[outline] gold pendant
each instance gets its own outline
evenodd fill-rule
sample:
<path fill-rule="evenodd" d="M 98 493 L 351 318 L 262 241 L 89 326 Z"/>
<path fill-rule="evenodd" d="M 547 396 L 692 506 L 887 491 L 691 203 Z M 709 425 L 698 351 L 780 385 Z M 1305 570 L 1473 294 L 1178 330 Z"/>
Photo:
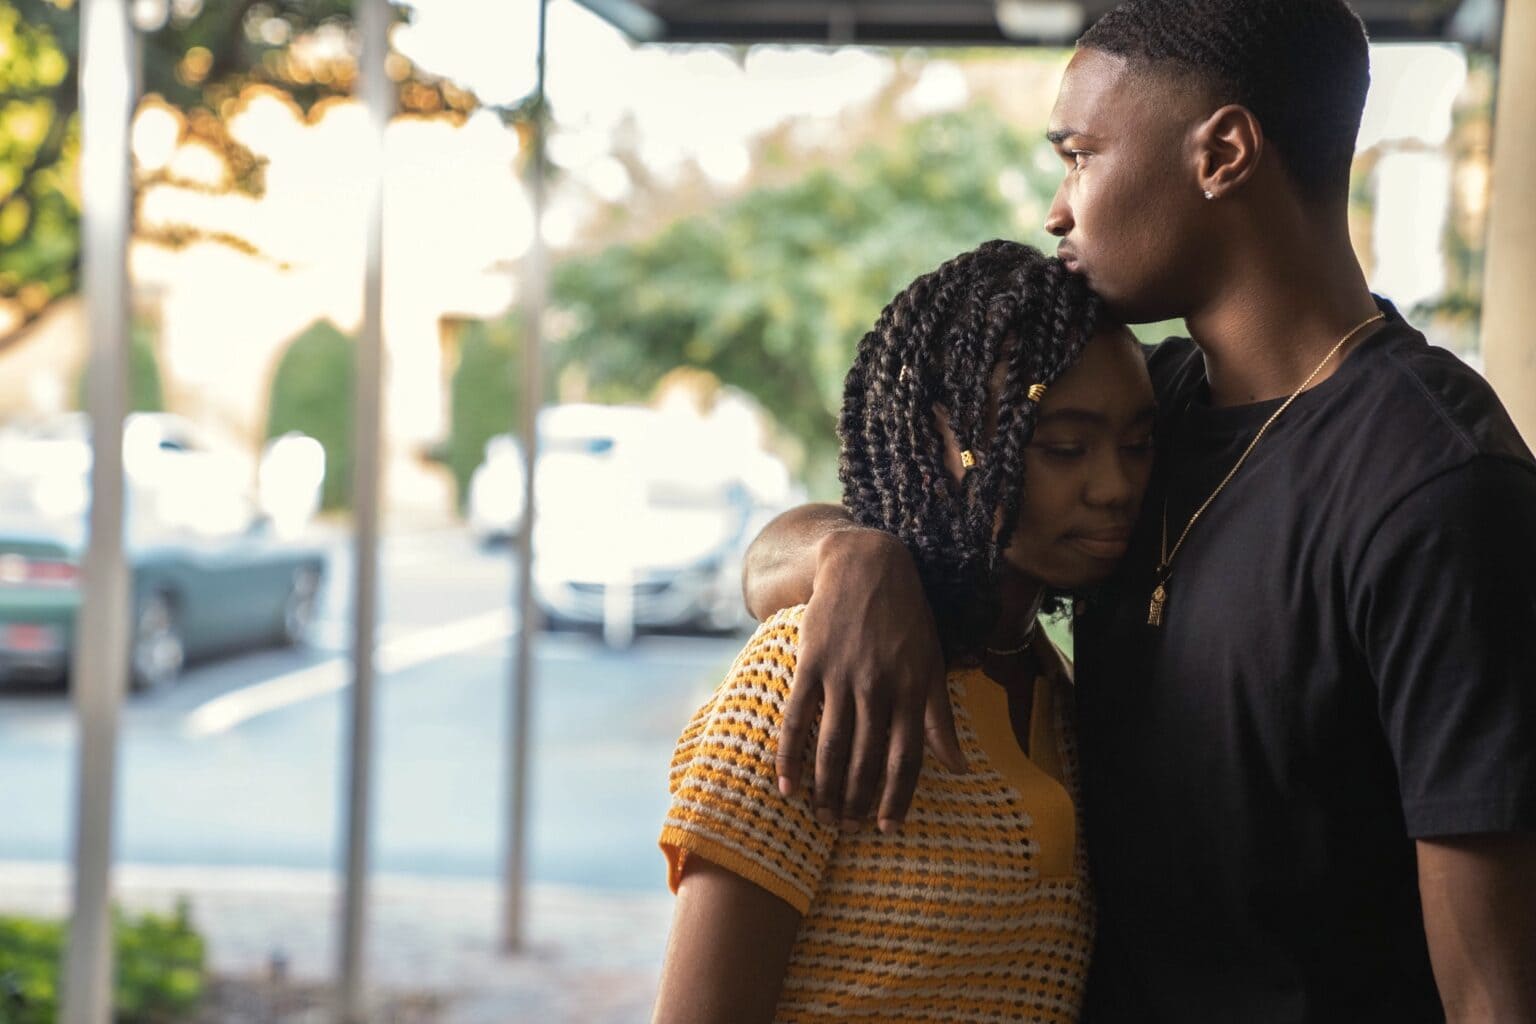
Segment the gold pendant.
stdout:
<path fill-rule="evenodd" d="M 1162 626 L 1164 604 L 1167 598 L 1167 592 L 1164 585 L 1159 583 L 1153 592 L 1149 610 L 1148 625 L 1158 627 Z"/>

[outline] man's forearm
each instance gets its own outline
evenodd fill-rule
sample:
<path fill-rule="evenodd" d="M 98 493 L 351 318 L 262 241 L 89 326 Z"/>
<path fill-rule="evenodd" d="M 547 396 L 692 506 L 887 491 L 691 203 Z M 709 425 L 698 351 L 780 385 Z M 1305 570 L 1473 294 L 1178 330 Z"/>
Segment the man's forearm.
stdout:
<path fill-rule="evenodd" d="M 813 592 L 822 542 L 833 533 L 859 529 L 845 509 L 835 504 L 806 504 L 782 513 L 766 526 L 748 549 L 743 565 L 743 596 L 749 612 L 761 622 L 779 610 L 809 601 Z"/>
<path fill-rule="evenodd" d="M 1436 979 L 1450 1024 L 1523 1024 L 1536 1019 L 1536 836 L 1512 834 L 1453 838 L 1417 842 L 1420 883 L 1426 931 Z"/>

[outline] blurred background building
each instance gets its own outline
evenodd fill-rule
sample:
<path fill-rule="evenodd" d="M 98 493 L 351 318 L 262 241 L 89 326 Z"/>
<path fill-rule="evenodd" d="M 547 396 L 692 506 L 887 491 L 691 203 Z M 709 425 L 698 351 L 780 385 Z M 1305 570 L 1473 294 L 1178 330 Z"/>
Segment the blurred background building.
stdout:
<path fill-rule="evenodd" d="M 834 415 L 854 345 L 892 293 L 953 254 L 1000 235 L 1052 247 L 1040 226 L 1060 172 L 1043 132 L 1070 41 L 1105 3 L 750 4 L 548 0 L 545 101 L 536 96 L 536 0 L 410 0 L 390 7 L 386 68 L 394 109 L 382 140 L 382 495 L 367 996 L 376 1020 L 632 1021 L 646 1015 L 669 911 L 656 839 L 675 734 L 728 665 L 749 625 L 738 595 L 741 551 L 768 517 L 807 498 L 836 499 Z M 124 508 L 131 590 L 116 814 L 117 1008 L 120 1020 L 297 1020 L 331 1012 L 346 814 L 358 353 L 364 323 L 373 126 L 359 91 L 360 32 L 349 0 L 134 0 L 136 98 L 132 108 Z M 68 697 L 93 462 L 85 375 L 90 347 L 81 247 L 81 4 L 99 0 L 0 0 L 0 1021 L 55 1020 L 72 857 L 75 719 Z M 1356 156 L 1351 225 L 1370 280 L 1431 336 L 1481 370 L 1485 363 L 1484 300 L 1504 6 L 1495 0 L 1360 0 L 1373 32 L 1373 85 Z M 521 633 L 513 586 L 527 477 L 522 423 L 529 394 L 538 394 L 532 584 L 540 622 L 529 745 L 527 936 L 517 956 L 503 956 L 500 888 L 507 845 L 508 647 Z M 531 154 L 546 138 L 542 233 L 550 257 L 537 389 L 523 375 L 536 223 Z M 1528 367 L 1506 378 L 1528 405 Z M 1137 328 L 1150 341 L 1180 329 L 1168 323 Z"/>

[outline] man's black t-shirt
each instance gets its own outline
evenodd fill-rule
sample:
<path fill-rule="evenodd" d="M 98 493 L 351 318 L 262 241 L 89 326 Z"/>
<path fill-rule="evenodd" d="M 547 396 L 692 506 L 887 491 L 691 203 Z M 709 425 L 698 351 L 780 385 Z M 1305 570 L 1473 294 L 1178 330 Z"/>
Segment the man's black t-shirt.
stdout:
<path fill-rule="evenodd" d="M 1188 340 L 1171 339 L 1148 356 L 1161 411 L 1159 464 L 1129 553 L 1116 579 L 1077 620 L 1078 685 L 1087 828 L 1102 920 L 1087 1017 L 1093 1024 L 1441 1021 L 1421 917 L 1413 838 L 1536 829 L 1536 465 L 1492 391 L 1473 370 L 1427 342 L 1388 307 L 1389 321 L 1284 413 L 1191 532 L 1173 565 L 1162 627 L 1147 625 L 1166 495 L 1170 544 L 1279 403 L 1212 409 L 1200 351 Z"/>

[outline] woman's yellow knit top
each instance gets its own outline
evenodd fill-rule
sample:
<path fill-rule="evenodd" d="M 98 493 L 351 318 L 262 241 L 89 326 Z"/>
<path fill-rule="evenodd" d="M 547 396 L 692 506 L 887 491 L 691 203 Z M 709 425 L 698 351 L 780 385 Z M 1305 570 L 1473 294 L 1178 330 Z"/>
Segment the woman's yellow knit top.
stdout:
<path fill-rule="evenodd" d="M 694 853 L 782 897 L 803 915 L 782 989 L 777 1022 L 1075 1022 L 1079 1015 L 1093 936 L 1093 908 L 1076 811 L 1077 777 L 1069 676 L 1059 653 L 1042 637 L 1035 646 L 1046 673 L 1035 683 L 1028 755 L 1013 736 L 1006 691 L 978 669 L 953 670 L 946 680 L 969 773 L 953 774 L 927 753 L 906 823 L 889 836 L 868 826 L 852 835 L 819 823 L 804 789 L 788 800 L 777 793 L 776 746 L 795 666 L 803 605 L 773 615 L 751 638 L 712 697 L 695 715 L 676 746 L 670 777 L 672 803 L 660 837 L 674 891 Z"/>

